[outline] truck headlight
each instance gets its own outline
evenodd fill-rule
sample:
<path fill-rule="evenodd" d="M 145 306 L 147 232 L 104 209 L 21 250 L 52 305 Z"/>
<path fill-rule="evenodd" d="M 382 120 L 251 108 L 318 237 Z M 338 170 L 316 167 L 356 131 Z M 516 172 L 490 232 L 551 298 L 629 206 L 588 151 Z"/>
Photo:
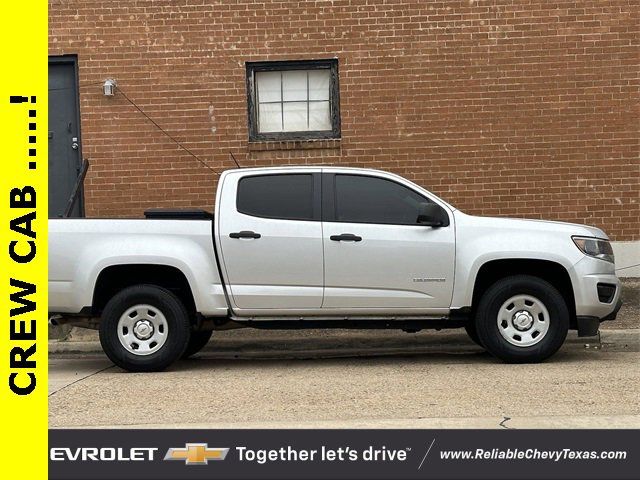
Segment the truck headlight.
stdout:
<path fill-rule="evenodd" d="M 575 244 L 584 254 L 610 262 L 614 264 L 614 254 L 610 242 L 607 240 L 590 237 L 573 236 L 572 239 Z"/>

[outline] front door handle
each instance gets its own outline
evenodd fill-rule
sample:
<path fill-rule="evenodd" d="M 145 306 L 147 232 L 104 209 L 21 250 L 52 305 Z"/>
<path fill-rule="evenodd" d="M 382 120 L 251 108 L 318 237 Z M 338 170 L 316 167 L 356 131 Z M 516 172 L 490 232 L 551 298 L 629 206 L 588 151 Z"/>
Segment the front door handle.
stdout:
<path fill-rule="evenodd" d="M 235 239 L 246 238 L 257 239 L 261 238 L 261 234 L 251 231 L 242 231 L 238 232 L 233 232 L 229 234 L 229 237 Z"/>
<path fill-rule="evenodd" d="M 330 238 L 333 241 L 347 241 L 360 242 L 362 239 L 362 237 L 353 234 L 347 233 L 343 233 L 345 234 L 335 235 L 331 235 Z"/>

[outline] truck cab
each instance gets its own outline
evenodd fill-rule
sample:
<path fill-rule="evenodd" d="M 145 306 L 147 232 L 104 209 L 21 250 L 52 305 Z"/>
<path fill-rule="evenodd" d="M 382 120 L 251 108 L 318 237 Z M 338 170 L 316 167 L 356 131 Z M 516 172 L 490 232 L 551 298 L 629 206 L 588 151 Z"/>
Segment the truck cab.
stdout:
<path fill-rule="evenodd" d="M 453 293 L 455 258 L 455 224 L 452 207 L 419 187 L 391 174 L 348 169 L 312 168 L 288 168 L 250 172 L 241 170 L 228 172 L 222 177 L 217 199 L 216 242 L 225 282 L 229 290 L 232 309 L 237 316 L 332 314 L 347 315 L 442 315 L 448 313 Z"/>

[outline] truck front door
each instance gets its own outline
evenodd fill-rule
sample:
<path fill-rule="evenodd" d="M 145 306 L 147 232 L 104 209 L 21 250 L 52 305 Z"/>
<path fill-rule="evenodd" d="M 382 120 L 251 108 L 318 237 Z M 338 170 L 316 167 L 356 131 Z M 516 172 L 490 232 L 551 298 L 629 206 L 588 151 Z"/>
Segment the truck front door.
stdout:
<path fill-rule="evenodd" d="M 450 220 L 448 226 L 434 227 L 418 224 L 418 218 L 425 205 L 434 202 L 415 190 L 390 179 L 363 174 L 325 173 L 323 177 L 323 222 L 325 277 L 325 290 L 323 308 L 328 314 L 330 310 L 353 314 L 422 314 L 445 312 L 450 308 L 454 279 L 455 235 L 452 215 L 443 207 Z"/>

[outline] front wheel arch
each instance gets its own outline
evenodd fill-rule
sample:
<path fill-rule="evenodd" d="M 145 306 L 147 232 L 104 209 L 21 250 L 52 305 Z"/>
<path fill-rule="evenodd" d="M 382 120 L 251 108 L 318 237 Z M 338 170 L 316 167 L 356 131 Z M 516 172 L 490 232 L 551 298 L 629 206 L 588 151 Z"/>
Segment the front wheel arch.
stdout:
<path fill-rule="evenodd" d="M 498 281 L 506 277 L 521 275 L 526 275 L 539 278 L 553 285 L 562 295 L 569 310 L 570 322 L 570 328 L 576 328 L 576 313 L 574 289 L 570 274 L 564 266 L 554 261 L 537 259 L 513 258 L 491 260 L 483 264 L 477 272 L 473 286 L 472 303 L 472 312 L 475 316 L 480 300 L 485 292 Z"/>

